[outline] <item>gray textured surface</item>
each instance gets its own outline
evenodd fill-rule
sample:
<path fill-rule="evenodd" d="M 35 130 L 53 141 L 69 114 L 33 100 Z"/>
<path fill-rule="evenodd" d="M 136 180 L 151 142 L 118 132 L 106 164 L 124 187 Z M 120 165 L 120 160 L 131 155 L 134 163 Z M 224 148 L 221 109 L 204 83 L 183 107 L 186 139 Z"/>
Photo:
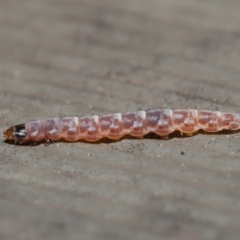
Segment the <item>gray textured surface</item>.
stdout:
<path fill-rule="evenodd" d="M 0 107 L 1 131 L 9 126 L 38 118 L 123 112 L 155 108 L 192 108 L 239 112 L 240 104 L 240 29 L 240 4 L 238 0 L 215 0 L 211 1 L 183 0 L 126 0 L 122 1 L 102 0 L 49 0 L 0 0 Z M 155 139 L 153 135 L 142 140 L 128 138 L 118 142 L 104 141 L 97 144 L 83 143 L 59 143 L 48 146 L 40 145 L 35 147 L 11 145 L 0 141 L 0 239 L 49 240 L 90 239 L 94 240 L 125 239 L 137 240 L 156 239 L 208 240 L 239 239 L 240 231 L 240 148 L 239 144 L 240 134 L 209 134 L 200 133 L 188 139 L 177 135 L 167 141 Z"/>

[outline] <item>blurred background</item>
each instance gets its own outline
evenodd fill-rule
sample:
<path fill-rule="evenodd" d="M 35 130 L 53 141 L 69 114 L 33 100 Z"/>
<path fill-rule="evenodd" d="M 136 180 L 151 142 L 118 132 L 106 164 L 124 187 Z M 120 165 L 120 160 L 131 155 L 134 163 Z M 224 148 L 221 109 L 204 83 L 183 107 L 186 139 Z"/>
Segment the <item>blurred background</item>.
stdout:
<path fill-rule="evenodd" d="M 209 1 L 187 0 L 67 0 L 0 0 L 0 108 L 1 132 L 11 125 L 23 123 L 29 120 L 50 117 L 97 115 L 160 108 L 191 108 L 240 112 L 240 27 L 240 2 L 236 0 L 215 0 Z M 240 207 L 239 201 L 240 165 L 239 133 L 206 135 L 201 133 L 191 138 L 174 137 L 167 141 L 151 138 L 141 140 L 127 139 L 118 142 L 82 143 L 57 143 L 45 148 L 42 144 L 35 147 L 24 146 L 18 147 L 4 142 L 0 142 L 0 239 L 105 239 L 144 239 L 210 239 L 239 239 Z"/>

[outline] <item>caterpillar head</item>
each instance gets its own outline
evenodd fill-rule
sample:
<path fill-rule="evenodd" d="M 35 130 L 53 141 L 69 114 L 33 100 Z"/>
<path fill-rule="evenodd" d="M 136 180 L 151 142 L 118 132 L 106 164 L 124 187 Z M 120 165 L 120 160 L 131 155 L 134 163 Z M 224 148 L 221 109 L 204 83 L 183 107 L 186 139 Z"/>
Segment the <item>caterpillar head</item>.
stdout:
<path fill-rule="evenodd" d="M 21 125 L 16 125 L 9 128 L 3 132 L 3 137 L 4 137 L 9 140 L 14 140 L 16 142 L 22 142 L 25 138 L 27 134 L 25 127 L 25 124 L 19 124 Z"/>

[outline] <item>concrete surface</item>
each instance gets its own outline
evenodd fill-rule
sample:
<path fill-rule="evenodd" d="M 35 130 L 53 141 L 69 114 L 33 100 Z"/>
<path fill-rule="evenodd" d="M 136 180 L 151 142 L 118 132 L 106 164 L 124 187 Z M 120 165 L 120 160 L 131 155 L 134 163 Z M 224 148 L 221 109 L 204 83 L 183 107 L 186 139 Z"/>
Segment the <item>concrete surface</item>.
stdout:
<path fill-rule="evenodd" d="M 216 0 L 208 1 L 186 0 L 125 0 L 121 1 L 109 0 L 0 0 L 0 106 L 1 132 L 10 126 L 38 118 L 123 112 L 160 108 L 192 108 L 240 112 L 240 27 L 240 2 L 236 0 Z M 74 143 L 57 143 L 46 147 L 42 144 L 35 147 L 10 145 L 2 140 L 0 144 L 0 239 L 48 240 L 85 239 L 97 240 L 122 239 L 140 240 L 157 239 L 207 240 L 240 239 L 240 133 L 205 134 L 201 132 L 190 138 L 175 134 L 167 141 L 151 135 L 142 140 L 127 138 L 117 142 L 105 141 L 95 144 L 82 142 Z"/>

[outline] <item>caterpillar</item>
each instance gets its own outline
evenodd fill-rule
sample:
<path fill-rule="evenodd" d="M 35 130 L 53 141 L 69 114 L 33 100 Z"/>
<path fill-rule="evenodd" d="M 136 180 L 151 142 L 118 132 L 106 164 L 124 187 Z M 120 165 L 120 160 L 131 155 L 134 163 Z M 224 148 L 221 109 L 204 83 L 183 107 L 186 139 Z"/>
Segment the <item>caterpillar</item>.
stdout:
<path fill-rule="evenodd" d="M 233 113 L 206 110 L 184 109 L 173 110 L 169 109 L 156 109 L 158 110 L 132 112 L 121 114 L 122 113 L 117 113 L 101 116 L 72 117 L 54 118 L 49 118 L 42 120 L 32 120 L 22 124 L 13 126 L 4 131 L 3 135 L 6 139 L 15 141 L 15 143 L 24 143 L 29 142 L 34 143 L 44 141 L 46 145 L 52 142 L 61 140 L 72 141 L 85 140 L 91 142 L 97 141 L 103 138 L 118 140 L 127 134 L 135 137 L 142 138 L 147 134 L 152 132 L 164 138 L 168 138 L 169 134 L 175 131 L 179 131 L 190 136 L 195 132 L 201 129 L 207 132 L 217 132 L 224 129 L 229 130 L 236 130 L 240 129 L 240 115 Z"/>

